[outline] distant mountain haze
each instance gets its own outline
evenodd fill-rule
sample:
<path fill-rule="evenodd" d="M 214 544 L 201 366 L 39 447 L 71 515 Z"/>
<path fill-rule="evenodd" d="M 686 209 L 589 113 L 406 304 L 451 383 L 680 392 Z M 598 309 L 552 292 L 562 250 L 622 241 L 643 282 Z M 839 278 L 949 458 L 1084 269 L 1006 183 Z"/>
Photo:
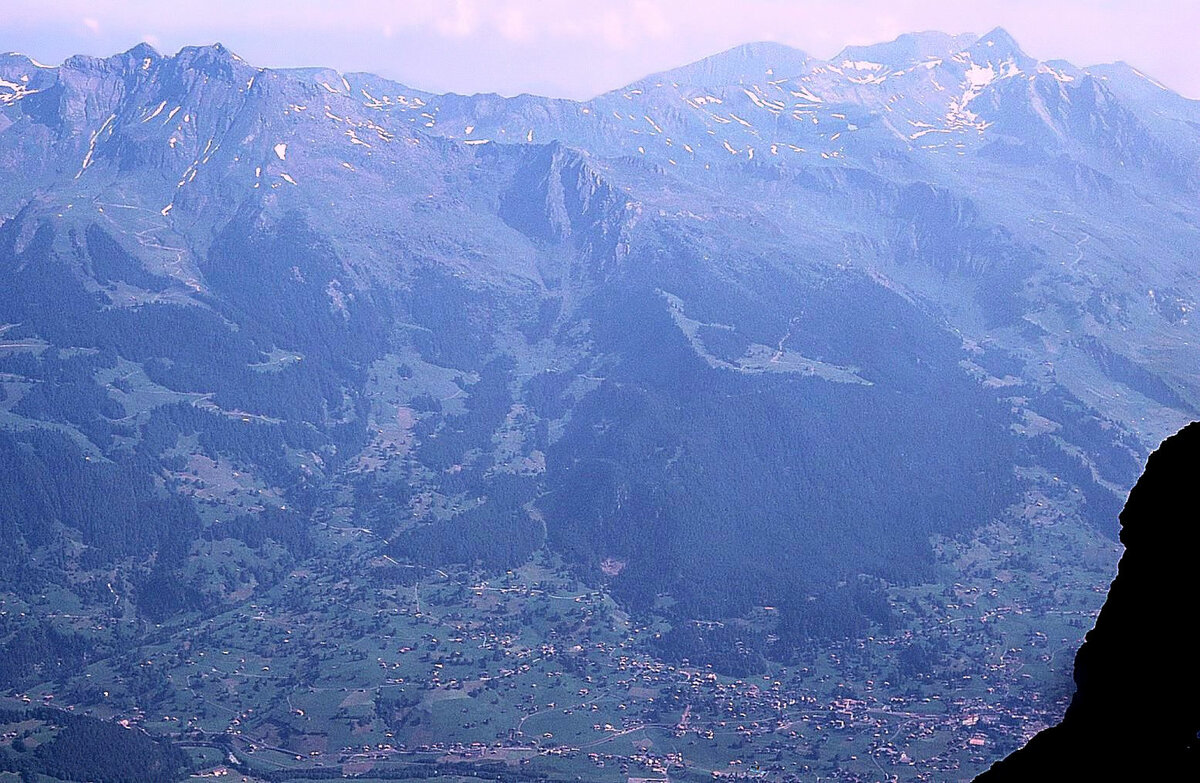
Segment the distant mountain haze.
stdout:
<path fill-rule="evenodd" d="M 905 625 L 926 610 L 897 592 L 927 586 L 957 611 L 965 578 L 1063 601 L 1062 569 L 1111 567 L 1119 512 L 1150 451 L 1199 410 L 1200 102 L 1184 99 L 1126 64 L 1087 68 L 1029 57 L 1003 29 L 980 36 L 919 33 L 821 60 L 777 43 L 747 44 L 587 100 L 436 94 L 363 73 L 255 67 L 218 43 L 165 56 L 144 44 L 107 58 L 77 56 L 50 68 L 19 54 L 0 55 L 0 514 L 0 596 L 25 613 L 2 626 L 0 688 L 20 693 L 54 680 L 82 706 L 105 677 L 149 677 L 150 644 L 238 612 L 307 617 L 287 627 L 332 628 L 354 616 L 304 591 L 343 571 L 363 602 L 416 598 L 415 616 L 429 623 L 429 579 L 468 598 L 529 569 L 583 586 L 572 597 L 603 593 L 617 622 L 641 623 L 641 653 L 739 678 L 802 661 L 815 649 L 884 637 L 914 672 L 941 654 Z M 202 682 L 181 670 L 120 691 L 123 705 L 189 715 Z M 1012 609 L 1000 596 L 996 612 L 969 625 L 990 664 L 1019 647 L 1040 656 L 1050 611 L 989 637 L 986 623 Z M 352 719 L 427 743 L 410 694 Z M 1029 732 L 1016 717 L 985 744 L 958 743 L 978 773 Z M 982 701 L 1070 687 L 1049 675 L 1049 664 L 980 692 Z M 315 646 L 296 667 L 308 685 L 349 671 Z M 489 744 L 499 729 L 473 717 L 445 720 Z M 56 626 L 66 615 L 104 619 L 94 636 Z M 281 696 L 258 710 L 282 722 L 301 719 Z M 428 652 L 455 635 L 435 628 L 407 647 Z M 387 675 L 383 647 L 354 653 L 378 676 Z M 82 682 L 80 671 L 127 655 L 129 663 Z M 949 666 L 946 689 L 982 683 Z M 967 551 L 972 535 L 1013 535 Z M 1088 541 L 1084 559 L 1058 549 Z"/>

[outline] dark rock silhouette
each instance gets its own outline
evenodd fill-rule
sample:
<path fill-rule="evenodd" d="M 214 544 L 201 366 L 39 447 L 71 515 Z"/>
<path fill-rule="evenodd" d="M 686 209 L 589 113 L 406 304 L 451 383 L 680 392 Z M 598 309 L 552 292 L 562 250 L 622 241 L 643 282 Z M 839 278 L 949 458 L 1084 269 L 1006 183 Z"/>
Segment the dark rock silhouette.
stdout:
<path fill-rule="evenodd" d="M 1120 517 L 1120 537 L 1126 548 L 1105 605 L 1076 657 L 1074 678 L 1078 689 L 1061 723 L 1036 735 L 1027 745 L 976 778 L 976 783 L 1041 780 L 1200 780 L 1200 675 L 1200 638 L 1194 627 L 1200 591 L 1200 421 L 1167 439 L 1149 459 L 1145 472 L 1135 486 Z"/>

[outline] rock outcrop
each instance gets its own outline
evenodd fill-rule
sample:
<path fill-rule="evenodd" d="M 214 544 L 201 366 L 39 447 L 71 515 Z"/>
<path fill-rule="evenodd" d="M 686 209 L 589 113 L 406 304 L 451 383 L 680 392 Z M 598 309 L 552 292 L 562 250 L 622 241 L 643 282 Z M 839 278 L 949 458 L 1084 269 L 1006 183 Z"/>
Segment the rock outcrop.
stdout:
<path fill-rule="evenodd" d="M 1121 539 L 1126 548 L 1108 598 L 1095 625 L 1077 654 L 1074 675 L 1078 689 L 1061 723 L 1036 735 L 1028 744 L 976 779 L 977 783 L 1042 780 L 1200 780 L 1200 675 L 1200 642 L 1193 625 L 1200 598 L 1200 425 L 1195 422 L 1165 441 L 1150 458 L 1121 515 Z"/>

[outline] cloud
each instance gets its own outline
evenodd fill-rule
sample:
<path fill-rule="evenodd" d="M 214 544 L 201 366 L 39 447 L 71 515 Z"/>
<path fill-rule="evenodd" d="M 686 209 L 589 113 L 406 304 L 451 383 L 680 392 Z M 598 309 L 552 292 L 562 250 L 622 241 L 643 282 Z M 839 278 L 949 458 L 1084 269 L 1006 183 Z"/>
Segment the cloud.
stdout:
<path fill-rule="evenodd" d="M 630 45 L 631 41 L 630 37 L 627 33 L 623 17 L 617 11 L 610 9 L 604 12 L 596 25 L 601 39 L 612 48 L 623 49 Z"/>
<path fill-rule="evenodd" d="M 509 41 L 521 43 L 527 42 L 533 39 L 535 33 L 529 15 L 525 9 L 515 4 L 501 7 L 496 13 L 496 29 L 503 38 Z"/>
<path fill-rule="evenodd" d="M 437 19 L 435 23 L 436 29 L 445 36 L 459 38 L 471 36 L 479 29 L 481 21 L 481 14 L 478 4 L 472 0 L 454 0 L 451 11 Z"/>
<path fill-rule="evenodd" d="M 646 37 L 653 39 L 660 39 L 668 37 L 672 34 L 673 30 L 672 24 L 660 6 L 646 0 L 634 0 L 630 6 L 629 13 L 632 27 L 644 33 Z"/>
<path fill-rule="evenodd" d="M 108 55 L 145 38 L 144 31 L 152 29 L 166 52 L 191 44 L 221 40 L 252 61 L 266 66 L 325 65 L 345 70 L 366 69 L 419 84 L 463 90 L 517 91 L 549 87 L 578 98 L 752 40 L 775 40 L 827 58 L 849 43 L 875 43 L 914 29 L 980 33 L 1004 25 L 1034 57 L 1063 58 L 1081 65 L 1123 59 L 1188 95 L 1200 96 L 1200 72 L 1193 67 L 1194 31 L 1200 27 L 1200 3 L 1195 0 L 1011 0 L 988 4 L 946 0 L 337 0 L 207 0 L 203 3 L 167 3 L 160 0 L 2 0 L 5 20 L 0 29 L 0 48 L 30 49 L 46 58 L 78 53 Z"/>

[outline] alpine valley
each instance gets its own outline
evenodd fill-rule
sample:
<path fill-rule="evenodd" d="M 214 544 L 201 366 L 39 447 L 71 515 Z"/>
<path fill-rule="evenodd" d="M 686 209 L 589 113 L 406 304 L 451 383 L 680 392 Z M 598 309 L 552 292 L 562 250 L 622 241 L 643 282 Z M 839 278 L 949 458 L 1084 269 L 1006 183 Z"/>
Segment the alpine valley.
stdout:
<path fill-rule="evenodd" d="M 749 44 L 588 100 L 433 94 L 367 74 L 257 68 L 218 44 L 163 56 L 145 44 L 106 59 L 76 56 L 53 68 L 17 54 L 0 55 L 0 728 L 0 780 L 172 780 L 203 771 L 272 782 L 333 777 L 522 780 L 968 780 L 1062 717 L 1072 693 L 1071 661 L 1116 572 L 1118 514 L 1149 453 L 1200 409 L 1200 107 L 1124 63 L 1086 68 L 1031 59 L 999 28 L 985 36 L 920 33 L 820 60 L 779 44 Z"/>

